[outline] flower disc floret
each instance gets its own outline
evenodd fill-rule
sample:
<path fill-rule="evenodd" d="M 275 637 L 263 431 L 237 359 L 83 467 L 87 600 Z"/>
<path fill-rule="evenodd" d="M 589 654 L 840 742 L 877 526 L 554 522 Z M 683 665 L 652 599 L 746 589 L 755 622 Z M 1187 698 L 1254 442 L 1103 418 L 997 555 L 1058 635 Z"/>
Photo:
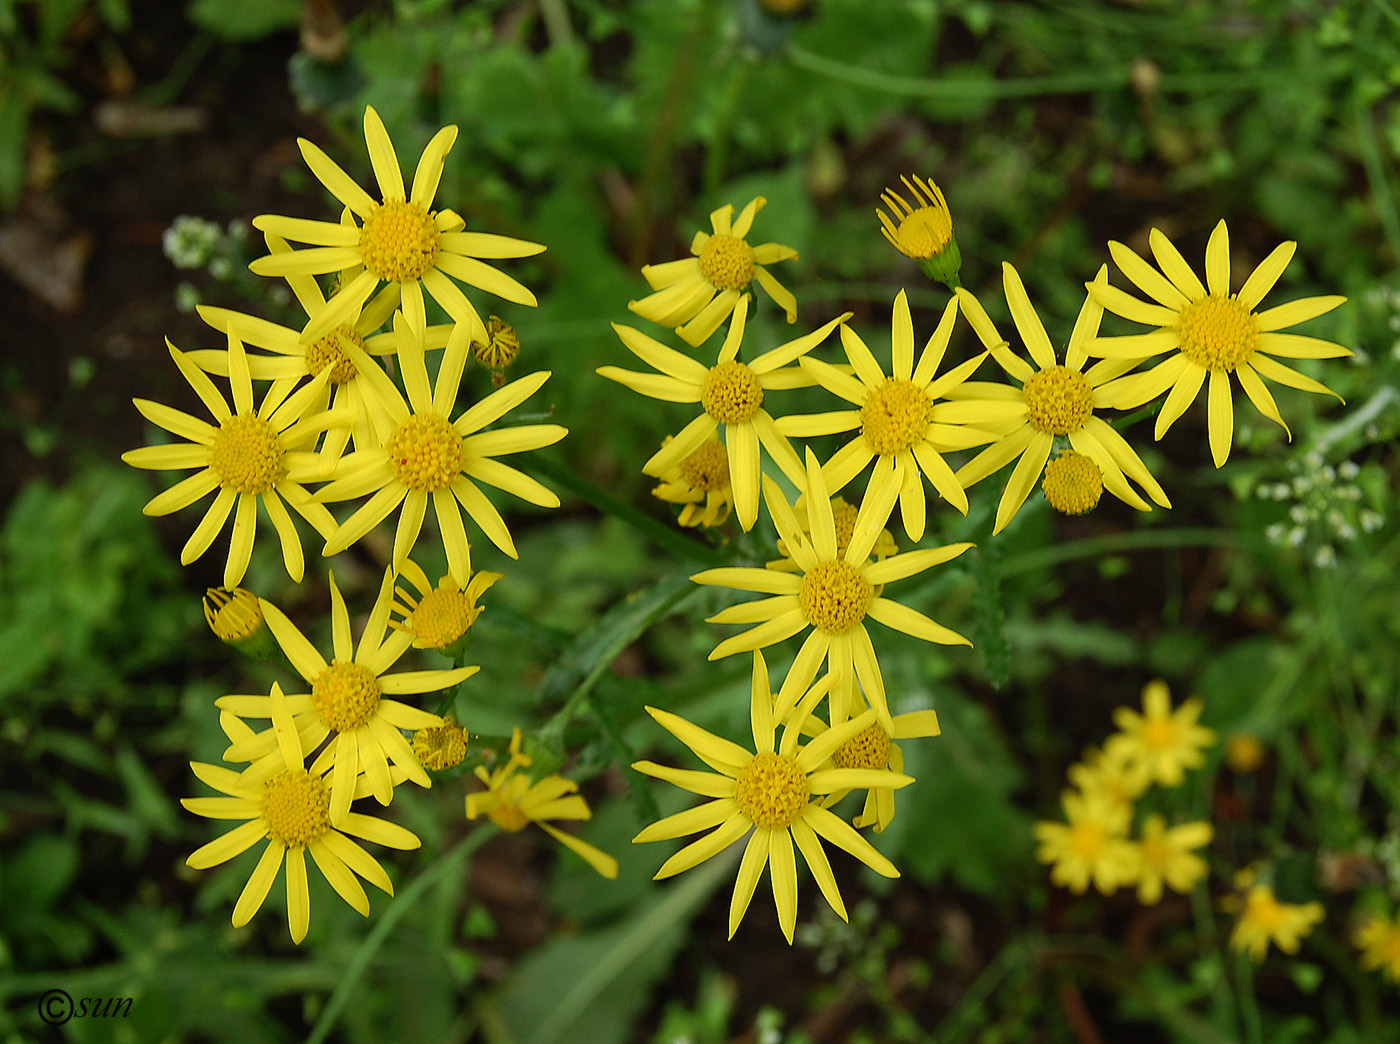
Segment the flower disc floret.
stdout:
<path fill-rule="evenodd" d="M 891 739 L 889 734 L 877 721 L 856 734 L 839 747 L 833 755 L 833 761 L 838 768 L 883 770 L 888 768 L 891 749 Z"/>
<path fill-rule="evenodd" d="M 742 815 L 759 828 L 776 829 L 788 827 L 800 817 L 810 798 L 810 786 L 807 775 L 795 758 L 775 753 L 760 753 L 738 772 L 735 784 L 735 797 Z"/>
<path fill-rule="evenodd" d="M 1027 409 L 1027 421 L 1038 431 L 1054 435 L 1065 435 L 1079 430 L 1092 415 L 1093 403 L 1093 391 L 1088 379 L 1080 371 L 1057 365 L 1036 372 L 1024 385 L 1023 396 Z"/>
<path fill-rule="evenodd" d="M 1066 451 L 1047 464 L 1041 486 L 1047 500 L 1055 510 L 1068 515 L 1082 515 L 1096 507 L 1104 488 L 1102 471 L 1091 457 L 1072 451 Z"/>
<path fill-rule="evenodd" d="M 1258 345 L 1258 317 L 1233 296 L 1210 295 L 1182 306 L 1176 326 L 1183 355 L 1207 370 L 1232 372 L 1253 354 Z"/>
<path fill-rule="evenodd" d="M 683 459 L 679 466 L 682 479 L 693 488 L 708 492 L 729 489 L 730 479 L 727 454 L 724 446 L 716 439 L 703 444 Z"/>
<path fill-rule="evenodd" d="M 714 234 L 706 242 L 699 255 L 699 264 L 702 275 L 711 285 L 720 290 L 739 290 L 747 286 L 754 279 L 754 251 L 744 239 L 730 235 Z"/>
<path fill-rule="evenodd" d="M 210 453 L 210 465 L 222 487 L 241 493 L 262 494 L 272 489 L 286 477 L 287 471 L 277 431 L 271 423 L 251 413 L 240 413 L 224 420 L 214 438 Z"/>
<path fill-rule="evenodd" d="M 314 377 L 329 365 L 328 383 L 338 385 L 347 383 L 358 374 L 358 370 L 343 346 L 347 341 L 362 351 L 366 350 L 365 342 L 351 326 L 343 324 L 305 346 L 305 362 L 307 373 Z"/>
<path fill-rule="evenodd" d="M 394 476 L 411 490 L 426 492 L 447 488 L 461 474 L 463 454 L 462 438 L 446 418 L 435 414 L 412 414 L 394 430 L 385 446 Z"/>
<path fill-rule="evenodd" d="M 294 768 L 274 776 L 265 783 L 260 806 L 260 813 L 269 837 L 289 848 L 303 848 L 329 831 L 330 793 L 323 776 Z"/>
<path fill-rule="evenodd" d="M 843 635 L 854 629 L 864 618 L 873 595 L 873 588 L 860 572 L 843 560 L 819 562 L 803 576 L 799 592 L 799 604 L 808 621 L 819 630 L 831 635 Z"/>
<path fill-rule="evenodd" d="M 908 450 L 924 440 L 927 433 L 932 407 L 931 401 L 923 389 L 911 381 L 888 377 L 880 387 L 870 392 L 860 410 L 861 430 L 873 450 L 880 455 L 891 455 Z"/>
<path fill-rule="evenodd" d="M 358 247 L 365 268 L 381 280 L 393 282 L 410 282 L 418 280 L 433 266 L 438 254 L 440 239 L 433 212 L 427 210 L 419 203 L 391 198 L 373 209 L 365 219 L 360 231 Z"/>
<path fill-rule="evenodd" d="M 382 690 L 377 676 L 368 668 L 357 663 L 332 660 L 331 664 L 312 681 L 311 704 L 321 721 L 336 732 L 351 732 L 369 723 L 379 706 Z"/>
<path fill-rule="evenodd" d="M 764 399 L 764 392 L 758 377 L 747 365 L 731 359 L 720 363 L 710 369 L 704 379 L 701 390 L 701 405 L 712 418 L 724 424 L 740 424 L 750 421 L 761 409 Z"/>

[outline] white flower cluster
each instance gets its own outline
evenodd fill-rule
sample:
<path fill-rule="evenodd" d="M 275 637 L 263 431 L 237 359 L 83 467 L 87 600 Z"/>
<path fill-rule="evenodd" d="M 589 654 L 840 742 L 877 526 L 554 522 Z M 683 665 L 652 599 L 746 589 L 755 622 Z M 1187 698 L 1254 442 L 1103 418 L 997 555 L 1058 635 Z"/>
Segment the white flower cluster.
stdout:
<path fill-rule="evenodd" d="M 1337 562 L 1337 545 L 1354 542 L 1360 533 L 1376 532 L 1385 523 L 1385 515 L 1372 507 L 1363 505 L 1364 491 L 1357 482 L 1362 470 L 1354 461 L 1346 460 L 1335 466 L 1326 462 L 1320 453 L 1312 451 L 1290 460 L 1288 467 L 1291 477 L 1286 481 L 1263 481 L 1255 488 L 1255 497 L 1288 504 L 1287 519 L 1266 527 L 1266 536 L 1273 544 L 1307 551 L 1316 567 L 1330 567 Z"/>

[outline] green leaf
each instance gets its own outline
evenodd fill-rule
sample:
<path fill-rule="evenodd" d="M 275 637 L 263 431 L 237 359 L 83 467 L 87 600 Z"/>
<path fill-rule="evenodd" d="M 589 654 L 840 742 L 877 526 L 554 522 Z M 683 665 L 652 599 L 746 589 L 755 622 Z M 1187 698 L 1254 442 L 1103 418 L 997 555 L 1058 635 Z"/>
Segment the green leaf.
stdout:
<path fill-rule="evenodd" d="M 187 9 L 188 18 L 198 26 L 228 40 L 248 40 L 259 39 L 275 32 L 297 27 L 302 5 L 299 0 L 192 0 Z"/>

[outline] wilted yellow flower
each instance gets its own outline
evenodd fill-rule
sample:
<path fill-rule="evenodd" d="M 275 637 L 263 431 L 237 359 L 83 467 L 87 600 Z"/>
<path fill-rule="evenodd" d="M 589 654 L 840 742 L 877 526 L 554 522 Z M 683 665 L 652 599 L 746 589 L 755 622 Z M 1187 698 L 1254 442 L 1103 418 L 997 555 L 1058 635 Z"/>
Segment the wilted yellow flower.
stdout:
<path fill-rule="evenodd" d="M 1254 884 L 1244 897 L 1243 906 L 1229 941 L 1230 948 L 1237 952 L 1248 952 L 1253 962 L 1262 962 L 1271 941 L 1285 953 L 1292 954 L 1298 951 L 1301 940 L 1323 919 L 1325 911 L 1321 903 L 1313 901 L 1301 905 L 1280 903 L 1271 888 L 1263 884 Z"/>
<path fill-rule="evenodd" d="M 717 438 L 711 437 L 682 459 L 671 464 L 661 476 L 661 484 L 652 490 L 653 495 L 667 502 L 683 505 L 677 522 L 684 527 L 702 526 L 707 528 L 722 525 L 728 517 L 733 504 L 733 494 L 726 448 Z M 663 449 L 673 441 L 673 436 L 666 436 L 662 445 Z"/>
<path fill-rule="evenodd" d="M 468 732 L 449 714 L 440 726 L 430 726 L 415 731 L 412 743 L 414 752 L 426 769 L 440 771 L 454 767 L 464 761 L 468 745 Z"/>

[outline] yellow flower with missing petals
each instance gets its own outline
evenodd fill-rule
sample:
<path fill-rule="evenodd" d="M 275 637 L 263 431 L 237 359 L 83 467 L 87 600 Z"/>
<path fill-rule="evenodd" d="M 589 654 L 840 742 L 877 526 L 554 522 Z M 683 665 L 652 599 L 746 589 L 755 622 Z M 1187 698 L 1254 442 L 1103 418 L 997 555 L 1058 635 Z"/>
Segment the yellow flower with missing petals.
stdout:
<path fill-rule="evenodd" d="M 469 739 L 468 732 L 450 715 L 446 715 L 441 726 L 431 726 L 415 731 L 412 743 L 414 752 L 425 768 L 434 771 L 441 771 L 455 767 L 463 761 L 466 755 Z"/>
<path fill-rule="evenodd" d="M 748 835 L 730 904 L 729 935 L 732 939 L 748 907 L 764 867 L 768 866 L 780 927 L 791 944 L 796 919 L 797 885 L 794 843 L 803 856 L 829 905 L 845 921 L 848 917 L 819 836 L 848 852 L 885 877 L 899 877 L 897 869 L 844 821 L 812 799 L 835 791 L 875 786 L 898 788 L 914 782 L 907 776 L 861 768 L 821 768 L 840 746 L 875 721 L 872 710 L 830 729 L 804 747 L 798 747 L 803 722 L 827 690 L 829 674 L 803 696 L 777 744 L 773 699 L 764 658 L 755 650 L 751 702 L 752 752 L 668 712 L 647 706 L 648 713 L 716 772 L 672 768 L 649 761 L 637 761 L 632 768 L 713 800 L 655 822 L 635 836 L 633 843 L 672 839 L 703 831 L 710 832 L 676 852 L 656 872 L 658 880 L 690 869 Z"/>
<path fill-rule="evenodd" d="M 1285 904 L 1278 901 L 1272 889 L 1263 883 L 1251 886 L 1243 899 L 1243 906 L 1229 940 L 1229 947 L 1236 952 L 1247 952 L 1255 963 L 1262 962 L 1271 941 L 1285 953 L 1294 954 L 1299 950 L 1301 940 L 1323 919 L 1325 911 L 1321 903 L 1314 901 L 1303 904 Z"/>
<path fill-rule="evenodd" d="M 1063 365 L 1057 362 L 1054 349 L 1014 267 L 1003 262 L 1004 291 L 1014 324 L 1035 365 L 1013 354 L 978 300 L 963 288 L 956 291 L 964 311 L 984 345 L 1011 378 L 1023 385 L 1019 388 L 998 383 L 968 382 L 948 395 L 961 401 L 978 424 L 1001 431 L 1000 438 L 957 471 L 957 480 L 967 488 L 1019 457 L 998 506 L 993 533 L 1002 531 L 1024 503 L 1045 469 L 1057 439 L 1067 438 L 1070 448 L 1097 465 L 1104 488 L 1139 511 L 1151 508 L 1127 481 L 1131 477 L 1157 505 L 1170 508 L 1170 502 L 1141 459 L 1117 431 L 1094 412 L 1112 404 L 1108 383 L 1131 367 L 1131 361 L 1105 360 L 1085 371 L 1087 347 L 1097 333 L 1103 310 L 1092 296 L 1086 298 L 1068 342 Z M 1107 285 L 1107 267 L 1102 266 L 1093 285 Z M 1047 474 L 1047 496 L 1055 484 Z"/>
<path fill-rule="evenodd" d="M 446 652 L 454 651 L 482 611 L 476 600 L 500 578 L 503 574 L 482 570 L 473 574 L 464 588 L 449 575 L 441 576 L 436 586 L 432 585 L 423 569 L 410 559 L 405 561 L 401 575 L 407 578 L 420 593 L 421 598 L 416 600 L 402 588 L 396 586 L 395 594 L 400 601 L 393 602 L 392 610 L 403 617 L 402 621 L 391 619 L 388 626 L 412 635 L 414 648 L 431 648 Z"/>
<path fill-rule="evenodd" d="M 337 826 L 347 814 L 358 774 L 364 772 L 376 801 L 388 806 L 394 786 L 389 766 L 391 762 L 418 786 L 431 787 L 431 782 L 401 731 L 443 724 L 440 717 L 384 696 L 443 691 L 476 673 L 479 667 L 387 673 L 412 643 L 412 635 L 399 631 L 387 633 L 394 577 L 388 570 L 357 646 L 353 643 L 348 610 L 331 574 L 333 658 L 328 662 L 285 615 L 265 599 L 260 602 L 266 623 L 293 667 L 311 687 L 309 693 L 287 695 L 287 705 L 304 744 L 311 750 L 330 740 L 322 756 L 332 762 L 330 817 Z M 252 762 L 245 774 L 251 782 L 264 780 L 277 770 L 277 737 L 271 729 L 236 740 L 225 753 L 225 760 Z M 241 718 L 267 718 L 272 715 L 268 696 L 228 694 L 216 700 L 216 706 Z"/>
<path fill-rule="evenodd" d="M 859 514 L 859 507 L 838 496 L 830 497 L 830 505 L 836 537 L 837 557 L 843 557 L 850 543 Z M 872 548 L 871 555 L 877 561 L 881 561 L 898 553 L 898 546 L 887 528 L 882 529 Z M 777 550 L 783 557 L 766 563 L 767 568 L 787 572 L 797 572 L 801 569 L 790 556 L 785 543 L 780 537 L 777 541 Z M 794 508 L 794 513 L 803 534 L 810 537 L 812 531 L 810 519 L 804 497 Z"/>
<path fill-rule="evenodd" d="M 288 504 L 325 536 L 335 527 L 335 519 L 302 485 L 320 479 L 319 457 L 305 448 L 320 432 L 349 420 L 349 415 L 335 410 L 307 415 L 327 379 L 324 373 L 291 395 L 266 394 L 256 411 L 246 353 L 239 338 L 229 333 L 228 346 L 232 407 L 202 370 L 167 340 L 168 349 L 179 370 L 215 419 L 215 425 L 168 406 L 138 398 L 132 402 L 147 419 L 190 442 L 138 448 L 122 454 L 122 461 L 134 467 L 155 470 L 202 469 L 153 497 L 142 509 L 147 516 L 161 516 L 185 508 L 217 489 L 217 495 L 181 551 L 181 564 L 188 565 L 203 555 L 233 513 L 232 533 L 222 586 L 233 589 L 244 578 L 252 550 L 260 501 L 278 534 L 288 575 L 299 583 L 305 570 L 301 539 L 286 509 Z"/>
<path fill-rule="evenodd" d="M 791 374 L 782 369 L 820 343 L 852 313 L 835 318 L 813 332 L 776 347 L 746 364 L 736 360 L 746 326 L 747 296 L 736 309 L 715 366 L 708 368 L 633 328 L 614 324 L 613 329 L 633 353 L 660 372 L 650 375 L 607 365 L 595 372 L 644 395 L 666 401 L 700 404 L 703 411 L 642 466 L 643 474 L 660 477 L 700 447 L 722 426 L 736 515 L 743 530 L 750 530 L 757 519 L 761 476 L 760 445 L 790 480 L 800 486 L 804 480 L 801 461 L 785 436 L 779 433 L 771 414 L 763 407 L 767 390 L 792 387 Z"/>
<path fill-rule="evenodd" d="M 1140 763 L 1151 781 L 1173 787 L 1182 783 L 1185 768 L 1199 767 L 1204 761 L 1202 750 L 1216 740 L 1216 732 L 1196 724 L 1204 705 L 1198 697 L 1189 698 L 1174 712 L 1171 707 L 1169 689 L 1164 681 L 1154 680 L 1145 687 L 1142 694 L 1143 714 L 1122 706 L 1114 711 L 1114 720 L 1120 731 L 1106 742 L 1106 753 Z"/>
<path fill-rule="evenodd" d="M 1143 825 L 1141 837 L 1132 845 L 1136 862 L 1134 872 L 1124 883 L 1136 881 L 1139 901 L 1145 904 L 1156 904 L 1162 897 L 1164 884 L 1181 893 L 1188 893 L 1196 883 L 1208 874 L 1206 861 L 1192 851 L 1209 843 L 1214 835 L 1210 823 L 1199 821 L 1187 823 L 1168 829 L 1161 815 L 1149 815 Z"/>
<path fill-rule="evenodd" d="M 951 215 L 941 190 L 934 182 L 914 176 L 912 182 L 909 177 L 901 175 L 901 180 L 914 199 L 914 205 L 909 204 L 896 190 L 887 189 L 881 193 L 881 199 L 894 218 L 877 208 L 876 212 L 884 237 L 901 253 L 915 260 L 927 276 L 951 287 L 958 286 L 961 255 L 954 233 Z"/>
<path fill-rule="evenodd" d="M 1400 918 L 1394 919 L 1376 915 L 1369 915 L 1356 930 L 1353 936 L 1354 944 L 1361 950 L 1360 963 L 1364 970 L 1382 969 L 1385 977 L 1393 983 L 1400 983 Z"/>
<path fill-rule="evenodd" d="M 483 339 L 487 328 L 454 279 L 515 303 L 533 306 L 538 302 L 530 289 L 481 260 L 528 257 L 544 251 L 543 245 L 493 234 L 463 231 L 464 221 L 451 210 L 431 210 L 447 156 L 458 134 L 455 126 L 444 127 L 429 141 L 418 163 L 410 194 L 406 195 L 399 160 L 381 119 L 372 107 L 365 108 L 364 132 L 381 199 L 375 200 L 319 148 L 305 139 L 297 139 L 303 156 L 314 175 L 348 210 L 340 223 L 267 215 L 254 218 L 253 227 L 312 247 L 285 254 L 273 254 L 257 259 L 249 266 L 254 273 L 267 276 L 345 272 L 348 279 L 310 321 L 300 336 L 305 343 L 315 340 L 355 316 L 382 283 L 397 284 L 408 325 L 421 339 L 426 327 L 424 288 L 472 339 Z"/>
<path fill-rule="evenodd" d="M 1034 824 L 1034 834 L 1039 844 L 1037 859 L 1051 865 L 1051 881 L 1082 894 L 1092 881 L 1095 888 L 1105 895 L 1112 894 L 1120 886 L 1133 880 L 1137 857 L 1130 843 L 1124 839 L 1128 824 L 1128 815 L 1124 809 L 1097 797 L 1067 791 L 1061 796 L 1066 822 L 1041 821 Z"/>
<path fill-rule="evenodd" d="M 342 458 L 330 482 L 317 492 L 317 500 L 332 502 L 372 495 L 333 532 L 322 552 L 326 557 L 347 549 L 401 506 L 392 553 L 392 569 L 401 570 L 419 534 L 430 501 L 444 542 L 450 575 L 464 585 L 470 573 L 470 548 L 461 514 L 463 509 L 499 549 L 513 558 L 518 556 L 505 522 L 477 484 L 477 479 L 539 506 L 557 508 L 560 499 L 538 481 L 492 458 L 551 445 L 566 436 L 568 429 L 555 424 L 523 425 L 482 432 L 538 390 L 552 374 L 543 370 L 517 380 L 492 393 L 451 420 L 468 351 L 468 328 L 459 324 L 451 334 L 437 372 L 435 386 L 430 386 L 422 343 L 396 315 L 395 332 L 399 339 L 398 359 L 408 395 L 407 402 L 382 369 L 374 368 L 364 353 L 351 344 L 346 348 L 365 376 L 373 378 L 387 406 L 391 433 L 379 448 L 354 452 Z"/>
<path fill-rule="evenodd" d="M 360 914 L 368 916 L 369 902 L 356 874 L 393 896 L 393 884 L 379 863 L 355 841 L 356 837 L 403 851 L 420 847 L 419 838 L 399 825 L 348 811 L 338 824 L 331 825 L 330 790 L 322 770 L 304 767 L 305 747 L 280 687 L 274 682 L 269 700 L 276 746 L 274 770 L 260 783 L 220 766 L 192 762 L 191 767 L 198 779 L 226 796 L 182 799 L 181 803 L 189 812 L 215 819 L 241 819 L 245 822 L 190 854 L 186 865 L 201 870 L 226 862 L 265 838 L 267 844 L 231 914 L 233 927 L 244 926 L 260 908 L 285 860 L 289 934 L 298 945 L 308 933 L 310 902 L 305 856 L 307 852 L 339 895 Z M 362 776 L 353 782 L 353 799 L 369 795 L 370 781 Z"/>
<path fill-rule="evenodd" d="M 616 860 L 595 847 L 551 825 L 549 820 L 588 820 L 592 815 L 583 797 L 577 794 L 578 785 L 555 774 L 532 783 L 517 770 L 531 766 L 531 756 L 521 753 L 522 733 L 518 728 L 513 731 L 507 762 L 489 773 L 483 765 L 476 768 L 474 773 L 488 789 L 467 795 L 465 802 L 466 819 L 473 820 L 483 813 L 504 830 L 516 833 L 533 821 L 558 842 L 577 854 L 602 876 L 614 880 L 619 869 Z"/>
<path fill-rule="evenodd" d="M 755 216 L 767 201 L 757 196 L 743 209 L 737 220 L 732 220 L 734 208 L 729 204 L 710 213 L 713 233 L 697 232 L 692 242 L 690 258 L 644 267 L 641 272 L 656 293 L 628 304 L 631 311 L 661 325 L 672 327 L 689 345 L 698 346 L 715 331 L 742 301 L 742 293 L 755 279 L 784 312 L 789 323 L 796 321 L 796 299 L 762 266 L 797 257 L 796 251 L 772 242 L 753 247 L 746 242 Z"/>
<path fill-rule="evenodd" d="M 713 437 L 704 442 L 684 458 L 674 463 L 660 476 L 663 482 L 652 490 L 653 495 L 666 502 L 683 505 L 677 523 L 683 527 L 715 527 L 723 524 L 729 516 L 733 503 L 733 496 L 727 452 L 723 443 Z M 662 444 L 663 450 L 674 438 L 667 435 Z"/>
<path fill-rule="evenodd" d="M 1206 247 L 1204 285 L 1168 238 L 1154 227 L 1149 243 L 1161 273 L 1123 243 L 1109 242 L 1110 254 L 1126 276 L 1155 302 L 1145 302 L 1104 282 L 1089 287 L 1091 296 L 1110 312 L 1158 329 L 1147 333 L 1096 339 L 1088 348 L 1093 355 L 1136 363 L 1170 351 L 1175 353 L 1146 372 L 1126 376 L 1112 386 L 1114 408 L 1130 410 L 1168 392 L 1156 421 L 1155 436 L 1159 440 L 1194 400 L 1208 377 L 1208 427 L 1211 452 L 1217 468 L 1227 461 L 1233 437 L 1232 373 L 1259 412 L 1289 431 L 1261 377 L 1305 391 L 1336 396 L 1322 384 L 1281 364 L 1277 359 L 1325 359 L 1353 355 L 1346 347 L 1316 338 L 1280 332 L 1285 328 L 1327 313 L 1347 299 L 1333 295 L 1300 299 L 1259 312 L 1255 311 L 1287 267 L 1298 244 L 1289 240 L 1279 245 L 1257 267 L 1237 293 L 1232 294 L 1227 225 L 1222 219 L 1213 230 Z"/>
<path fill-rule="evenodd" d="M 896 492 L 892 485 L 865 497 L 846 551 L 839 555 L 830 501 L 816 457 L 807 450 L 807 497 L 811 538 L 802 533 L 789 502 L 773 480 L 765 477 L 765 499 L 780 535 L 801 575 L 762 568 L 720 567 L 693 575 L 693 582 L 767 594 L 767 598 L 731 606 L 707 621 L 757 625 L 723 641 L 708 655 L 710 660 L 763 648 L 810 628 L 778 694 L 774 715 L 781 721 L 810 684 L 824 660 L 833 677 L 831 719 L 835 725 L 849 718 L 847 679 L 854 676 L 887 732 L 892 725 L 880 668 L 864 621 L 867 616 L 893 629 L 939 644 L 971 644 L 968 639 L 915 610 L 876 593 L 875 587 L 905 578 L 956 558 L 974 545 L 961 543 L 897 554 L 875 564 L 869 561 L 871 550 L 892 509 Z"/>

